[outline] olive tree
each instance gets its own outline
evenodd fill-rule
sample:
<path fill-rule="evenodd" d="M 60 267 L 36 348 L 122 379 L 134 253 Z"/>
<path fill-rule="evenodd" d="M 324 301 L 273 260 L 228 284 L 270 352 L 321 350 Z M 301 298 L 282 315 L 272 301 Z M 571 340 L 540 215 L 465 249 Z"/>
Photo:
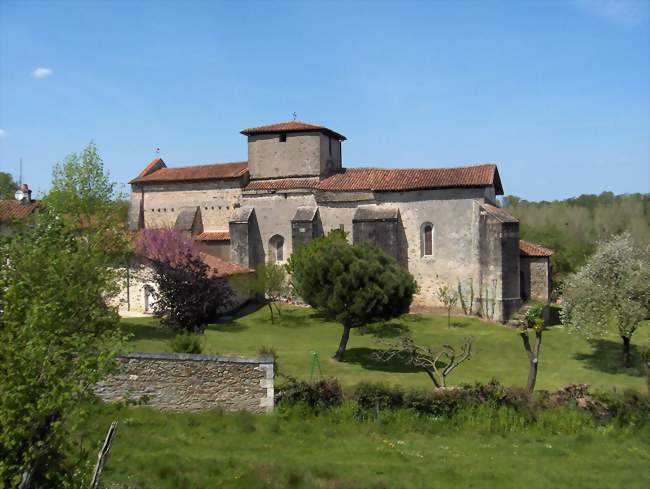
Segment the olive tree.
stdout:
<path fill-rule="evenodd" d="M 271 322 L 274 323 L 274 313 L 273 308 L 274 306 L 278 316 L 281 320 L 282 314 L 281 305 L 281 301 L 289 295 L 291 291 L 285 267 L 275 263 L 262 264 L 257 267 L 255 273 L 258 285 L 258 289 L 260 293 L 264 294 L 270 311 Z"/>
<path fill-rule="evenodd" d="M 650 316 L 650 252 L 648 248 L 643 249 L 635 245 L 629 233 L 624 233 L 599 244 L 596 251 L 579 271 L 567 278 L 564 287 L 562 321 L 570 329 L 590 337 L 614 333 L 621 337 L 623 344 L 623 366 L 627 368 L 631 366 L 630 340 L 641 322 Z"/>
<path fill-rule="evenodd" d="M 34 220 L 18 225 L 9 236 L 0 239 L 0 482 L 3 487 L 15 487 L 30 480 L 32 488 L 68 487 L 79 481 L 79 471 L 65 455 L 72 447 L 70 424 L 78 421 L 84 412 L 85 400 L 91 398 L 93 385 L 110 371 L 123 339 L 119 333 L 117 313 L 106 304 L 118 291 L 118 276 L 110 264 L 112 258 L 88 241 L 72 233 L 65 225 L 61 217 L 44 209 Z"/>
<path fill-rule="evenodd" d="M 443 285 L 437 289 L 436 294 L 438 299 L 444 306 L 447 311 L 448 324 L 448 328 L 452 327 L 451 326 L 451 311 L 458 301 L 459 298 L 458 293 L 451 288 L 447 285 Z"/>
<path fill-rule="evenodd" d="M 421 369 L 426 372 L 436 388 L 445 388 L 447 376 L 473 356 L 473 337 L 465 338 L 461 346 L 457 347 L 449 344 L 443 344 L 440 348 L 418 345 L 410 336 L 403 336 L 397 342 L 390 344 L 387 349 L 375 352 L 374 356 L 378 361 L 387 362 L 397 359 L 407 364 Z"/>
<path fill-rule="evenodd" d="M 350 245 L 342 231 L 336 230 L 298 249 L 289 260 L 289 267 L 295 294 L 328 318 L 343 325 L 343 331 L 339 346 L 334 357 L 338 362 L 343 360 L 351 329 L 374 322 L 394 318 L 408 311 L 413 297 L 417 290 L 417 284 L 410 273 L 373 244 L 366 242 Z"/>

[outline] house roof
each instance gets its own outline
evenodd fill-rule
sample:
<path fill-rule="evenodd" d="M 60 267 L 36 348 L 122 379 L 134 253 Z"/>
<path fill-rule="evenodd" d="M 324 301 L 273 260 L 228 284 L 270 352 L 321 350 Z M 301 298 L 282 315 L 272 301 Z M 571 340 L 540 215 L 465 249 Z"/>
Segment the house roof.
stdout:
<path fill-rule="evenodd" d="M 0 221 L 9 221 L 15 219 L 21 219 L 25 218 L 34 212 L 39 206 L 39 201 L 34 201 L 24 204 L 16 200 L 0 200 Z"/>
<path fill-rule="evenodd" d="M 344 141 L 346 137 L 324 126 L 312 124 L 293 120 L 295 121 L 290 121 L 255 127 L 242 130 L 241 134 L 249 136 L 251 135 L 266 134 L 288 133 L 295 132 L 321 132 L 334 137 L 339 140 Z"/>
<path fill-rule="evenodd" d="M 129 182 L 130 184 L 147 183 L 158 183 L 209 180 L 213 180 L 232 179 L 242 177 L 248 173 L 248 165 L 247 161 L 239 162 L 218 163 L 180 167 L 167 167 L 161 158 L 156 158 L 135 178 Z"/>
<path fill-rule="evenodd" d="M 486 187 L 494 185 L 497 195 L 502 195 L 503 191 L 497 167 L 493 164 L 480 164 L 480 165 L 451 168 L 405 169 L 361 168 L 349 168 L 342 171 L 320 181 L 316 178 L 307 178 L 263 180 L 251 181 L 243 190 L 268 190 L 313 189 L 331 191 L 404 191 L 447 188 L 461 188 Z"/>
<path fill-rule="evenodd" d="M 195 239 L 199 241 L 230 241 L 230 236 L 229 231 L 206 231 L 208 232 L 203 232 L 195 236 L 194 240 Z"/>
<path fill-rule="evenodd" d="M 529 241 L 519 239 L 520 256 L 529 257 L 548 257 L 552 256 L 554 252 L 550 249 Z"/>
<path fill-rule="evenodd" d="M 251 272 L 251 270 L 234 263 L 228 262 L 212 255 L 204 253 L 199 253 L 202 260 L 211 270 L 214 277 L 225 277 L 238 274 Z"/>

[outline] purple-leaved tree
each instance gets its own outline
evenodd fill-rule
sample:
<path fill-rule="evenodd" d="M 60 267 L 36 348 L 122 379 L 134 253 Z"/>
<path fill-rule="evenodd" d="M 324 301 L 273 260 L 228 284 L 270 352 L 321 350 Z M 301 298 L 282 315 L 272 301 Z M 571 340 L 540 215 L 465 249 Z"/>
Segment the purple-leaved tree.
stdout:
<path fill-rule="evenodd" d="M 191 238 L 173 229 L 157 230 L 144 229 L 140 232 L 135 242 L 134 250 L 152 262 L 154 270 L 154 280 L 157 287 L 154 314 L 161 319 L 161 323 L 177 330 L 192 332 L 202 332 L 207 324 L 215 319 L 216 313 L 231 304 L 233 294 L 225 279 L 217 277 L 214 270 L 205 263 Z"/>

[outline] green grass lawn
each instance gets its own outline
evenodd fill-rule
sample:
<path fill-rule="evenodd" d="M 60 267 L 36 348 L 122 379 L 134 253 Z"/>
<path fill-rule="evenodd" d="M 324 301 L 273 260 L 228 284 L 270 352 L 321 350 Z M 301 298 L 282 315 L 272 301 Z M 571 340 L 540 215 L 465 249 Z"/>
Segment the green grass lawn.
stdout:
<path fill-rule="evenodd" d="M 427 375 L 395 362 L 386 364 L 377 362 L 372 355 L 373 351 L 382 347 L 382 342 L 391 341 L 391 337 L 408 332 L 420 343 L 435 345 L 446 343 L 459 345 L 465 336 L 474 336 L 476 355 L 469 362 L 455 370 L 449 379 L 451 385 L 463 382 L 487 381 L 494 377 L 506 385 L 525 385 L 528 365 L 520 337 L 516 332 L 501 325 L 487 322 L 471 317 L 456 317 L 451 319 L 456 325 L 448 329 L 446 317 L 427 315 L 406 315 L 379 328 L 379 332 L 363 334 L 354 329 L 349 341 L 344 363 L 336 363 L 331 358 L 337 347 L 342 330 L 342 326 L 319 319 L 312 309 L 285 307 L 282 320 L 272 325 L 267 309 L 262 309 L 227 324 L 212 325 L 205 331 L 204 354 L 255 355 L 261 345 L 272 347 L 278 353 L 279 372 L 309 379 L 311 368 L 311 351 L 318 352 L 323 375 L 337 377 L 344 386 L 351 386 L 361 381 L 379 381 L 406 386 L 431 387 Z M 541 389 L 557 389 L 571 383 L 585 383 L 600 389 L 625 388 L 645 390 L 645 375 L 640 365 L 637 351 L 633 349 L 636 365 L 630 369 L 621 368 L 621 342 L 615 337 L 589 341 L 577 335 L 568 334 L 562 327 L 552 327 L 544 333 L 537 387 Z M 132 350 L 150 352 L 170 351 L 169 342 L 175 333 L 157 326 L 155 320 L 149 318 L 123 319 L 124 327 L 134 335 Z M 647 323 L 635 336 L 633 340 L 647 336 Z"/>
<path fill-rule="evenodd" d="M 550 412 L 532 425 L 520 426 L 518 417 L 500 412 L 496 415 L 446 419 L 419 417 L 403 411 L 385 411 L 364 421 L 355 420 L 351 405 L 315 414 L 299 409 L 275 412 L 269 415 L 212 411 L 197 413 L 162 413 L 143 407 L 124 407 L 103 405 L 78 434 L 89 451 L 89 463 L 101 444 L 101 437 L 112 420 L 118 419 L 119 427 L 104 474 L 102 487 L 114 489 L 287 488 L 361 489 L 416 488 L 429 489 L 455 487 L 470 488 L 618 488 L 633 489 L 650 487 L 650 434 L 647 427 L 616 428 L 612 425 L 595 426 L 586 414 L 566 411 Z"/>

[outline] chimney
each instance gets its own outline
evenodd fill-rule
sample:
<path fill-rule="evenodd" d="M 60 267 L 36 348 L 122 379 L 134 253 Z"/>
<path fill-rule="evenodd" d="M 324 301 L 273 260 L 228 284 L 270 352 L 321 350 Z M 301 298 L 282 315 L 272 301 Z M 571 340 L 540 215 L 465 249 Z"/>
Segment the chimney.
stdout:
<path fill-rule="evenodd" d="M 23 183 L 22 185 L 21 183 L 20 189 L 23 193 L 24 196 L 21 200 L 21 204 L 25 205 L 29 204 L 33 201 L 32 200 L 31 196 L 32 192 L 29 188 L 27 184 Z"/>

